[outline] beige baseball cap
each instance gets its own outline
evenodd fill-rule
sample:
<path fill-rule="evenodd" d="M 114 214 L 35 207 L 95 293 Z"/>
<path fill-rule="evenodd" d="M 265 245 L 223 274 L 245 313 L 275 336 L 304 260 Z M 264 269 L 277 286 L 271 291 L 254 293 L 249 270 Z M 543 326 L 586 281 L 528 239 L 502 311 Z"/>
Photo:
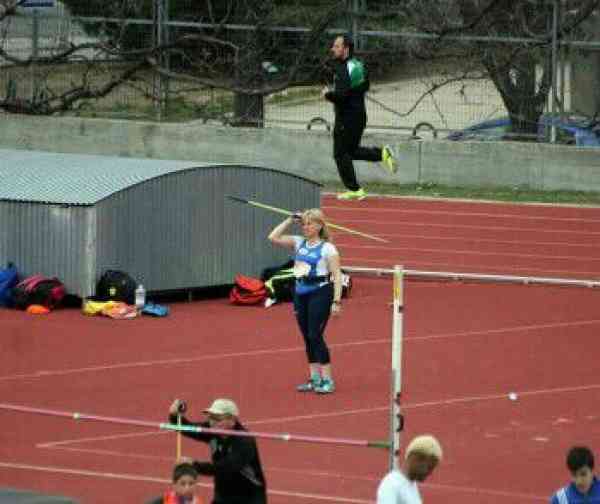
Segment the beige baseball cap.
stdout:
<path fill-rule="evenodd" d="M 239 416 L 239 411 L 237 405 L 230 399 L 221 398 L 213 401 L 209 408 L 205 409 L 204 412 L 205 413 L 216 415 L 225 415 L 237 417 Z"/>

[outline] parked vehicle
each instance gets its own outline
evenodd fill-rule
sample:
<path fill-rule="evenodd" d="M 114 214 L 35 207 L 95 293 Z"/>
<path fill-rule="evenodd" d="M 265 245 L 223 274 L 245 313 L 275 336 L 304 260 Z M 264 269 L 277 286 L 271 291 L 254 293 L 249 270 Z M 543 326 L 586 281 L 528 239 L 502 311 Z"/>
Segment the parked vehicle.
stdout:
<path fill-rule="evenodd" d="M 553 123 L 557 130 L 557 142 L 563 144 L 577 145 L 583 147 L 600 146 L 600 122 L 597 118 L 575 115 L 564 116 L 548 114 L 544 114 L 538 119 L 537 136 L 537 142 L 549 142 Z M 446 138 L 450 140 L 466 140 L 489 141 L 510 140 L 515 136 L 511 134 L 511 121 L 509 117 L 501 117 L 480 122 L 461 130 L 451 132 Z"/>

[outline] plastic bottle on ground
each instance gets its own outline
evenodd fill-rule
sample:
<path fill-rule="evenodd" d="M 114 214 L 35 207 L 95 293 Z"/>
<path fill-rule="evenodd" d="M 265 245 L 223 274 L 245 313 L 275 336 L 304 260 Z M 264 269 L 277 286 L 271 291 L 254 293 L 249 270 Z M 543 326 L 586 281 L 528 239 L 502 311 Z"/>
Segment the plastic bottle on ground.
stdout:
<path fill-rule="evenodd" d="M 138 313 L 142 313 L 141 312 L 143 308 L 146 303 L 146 292 L 142 284 L 139 284 L 135 291 L 135 306 Z"/>

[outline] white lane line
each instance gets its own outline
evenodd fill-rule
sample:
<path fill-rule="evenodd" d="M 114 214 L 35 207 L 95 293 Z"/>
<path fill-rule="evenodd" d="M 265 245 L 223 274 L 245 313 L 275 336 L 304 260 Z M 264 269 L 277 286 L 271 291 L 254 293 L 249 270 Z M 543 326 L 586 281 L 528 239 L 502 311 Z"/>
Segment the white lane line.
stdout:
<path fill-rule="evenodd" d="M 31 471 L 36 471 L 60 474 L 64 474 L 96 477 L 114 479 L 140 481 L 167 484 L 171 483 L 170 479 L 152 477 L 141 475 L 135 475 L 123 473 L 118 474 L 109 472 L 92 471 L 79 469 L 51 466 L 43 466 L 18 463 L 4 462 L 0 462 L 0 467 L 8 469 L 17 469 Z M 202 485 L 205 486 L 213 486 L 211 485 Z"/>
<path fill-rule="evenodd" d="M 511 498 L 518 498 L 522 499 L 547 502 L 550 498 L 548 496 L 544 496 L 517 492 L 511 492 L 473 487 L 469 486 L 458 486 L 439 484 L 422 483 L 421 486 L 437 490 L 444 490 L 457 491 L 463 493 L 472 493 L 476 494 L 483 493 L 492 496 L 501 496 Z"/>
<path fill-rule="evenodd" d="M 131 438 L 151 436 L 161 434 L 171 434 L 171 432 L 165 431 L 156 431 L 148 431 L 132 433 L 127 433 L 112 435 L 98 436 L 86 438 L 81 438 L 69 440 L 65 440 L 42 443 L 34 445 L 38 448 L 51 448 L 74 443 L 80 443 L 102 441 L 108 441 L 126 438 Z"/>
<path fill-rule="evenodd" d="M 450 216 L 494 218 L 510 219 L 526 221 L 547 221 L 570 222 L 600 223 L 600 218 L 572 217 L 540 216 L 517 214 L 505 214 L 482 212 L 470 212 L 446 210 L 403 209 L 393 208 L 376 208 L 360 207 L 360 209 L 348 207 L 336 206 L 325 206 L 321 208 L 353 213 L 357 212 L 362 214 L 369 213 L 392 213 L 414 215 L 439 215 L 445 217 Z"/>
<path fill-rule="evenodd" d="M 600 261 L 600 257 L 580 256 L 558 255 L 528 254 L 508 252 L 495 252 L 475 251 L 468 249 L 463 250 L 459 249 L 435 248 L 396 247 L 392 246 L 362 245 L 351 245 L 352 249 L 384 250 L 386 251 L 395 252 L 439 253 L 441 254 L 471 256 L 517 258 L 533 258 L 541 260 L 545 259 L 550 260 L 569 260 L 573 262 L 581 261 L 582 262 L 589 262 Z M 339 248 L 343 250 L 343 244 L 336 242 Z"/>
<path fill-rule="evenodd" d="M 436 242 L 445 241 L 454 241 L 491 244 L 498 245 L 515 245 L 523 248 L 530 246 L 550 247 L 554 246 L 558 247 L 582 249 L 588 249 L 591 251 L 597 251 L 597 245 L 578 242 L 540 241 L 518 240 L 503 240 L 492 238 L 486 238 L 457 235 L 449 236 L 417 235 L 411 234 L 392 234 L 394 233 L 385 234 L 379 233 L 377 236 L 388 239 L 411 240 L 431 240 Z M 344 234 L 342 239 L 336 240 L 336 246 L 342 247 L 347 245 L 354 246 L 352 242 L 347 242 L 344 240 L 350 238 Z M 384 250 L 386 246 L 374 246 L 377 248 Z"/>
<path fill-rule="evenodd" d="M 247 422 L 249 424 L 262 424 L 292 422 L 298 421 L 320 419 L 345 415 L 370 413 L 389 410 L 389 406 L 383 406 L 364 409 L 349 410 L 287 417 L 272 418 Z M 496 400 L 506 400 L 506 392 L 501 393 L 472 396 L 458 397 L 454 398 L 403 404 L 401 409 L 413 409 L 429 407 L 443 406 L 473 402 Z M 566 393 L 581 392 L 600 389 L 600 383 L 577 386 L 572 386 L 519 391 L 519 396 L 522 397 Z"/>
<path fill-rule="evenodd" d="M 59 474 L 64 474 L 100 478 L 155 483 L 166 485 L 171 484 L 169 479 L 123 473 L 119 474 L 110 472 L 93 471 L 62 467 L 52 466 L 40 466 L 27 464 L 17 463 L 0 462 L 0 467 L 11 469 L 16 469 L 30 471 L 35 471 Z M 269 494 L 289 497 L 314 500 L 335 502 L 357 504 L 372 504 L 373 501 L 336 496 L 279 490 L 268 489 Z M 213 484 L 201 483 L 196 485 L 208 488 L 212 488 Z"/>
<path fill-rule="evenodd" d="M 358 224 L 362 224 L 384 226 L 393 226 L 396 231 L 402 226 L 412 226 L 417 227 L 422 230 L 424 228 L 445 228 L 454 230 L 459 229 L 466 229 L 483 231 L 488 232 L 501 232 L 505 231 L 525 233 L 530 233 L 554 235 L 558 232 L 563 234 L 574 235 L 593 236 L 600 235 L 600 231 L 594 231 L 584 230 L 584 231 L 569 229 L 558 229 L 554 226 L 552 229 L 526 228 L 522 228 L 511 226 L 490 226 L 482 224 L 477 225 L 473 225 L 454 223 L 449 224 L 425 222 L 405 221 L 389 221 L 362 219 L 347 219 L 343 220 L 336 220 L 335 222 L 340 225 L 352 226 Z M 371 228 L 371 232 L 375 231 Z"/>
<path fill-rule="evenodd" d="M 289 422 L 293 422 L 331 418 L 350 415 L 369 414 L 385 411 L 389 411 L 389 405 L 384 406 L 373 406 L 368 408 L 334 411 L 329 412 L 281 417 L 272 417 L 265 419 L 249 420 L 243 423 L 247 425 L 281 424 Z M 492 394 L 460 397 L 412 403 L 402 404 L 402 410 L 424 408 L 493 400 L 506 400 L 506 392 Z M 101 436 L 94 438 L 83 438 L 41 443 L 35 446 L 39 448 L 59 448 L 68 444 L 98 441 L 156 434 L 165 434 L 165 432 L 158 432 L 148 431 L 143 433 L 129 434 L 121 434 L 113 436 Z M 600 383 L 584 385 L 539 389 L 518 392 L 520 397 L 581 392 L 600 389 Z M 566 424 L 567 419 L 558 419 L 555 424 L 562 420 Z"/>
<path fill-rule="evenodd" d="M 73 374 L 115 370 L 158 365 L 174 365 L 189 364 L 203 361 L 260 356 L 305 351 L 303 347 L 288 347 L 290 348 L 268 349 L 209 355 L 185 358 L 134 362 L 106 365 L 102 365 L 62 370 L 42 370 L 34 373 L 0 376 L 0 381 L 45 378 L 53 376 L 63 376 Z M 600 319 L 566 322 L 559 322 L 543 324 L 518 326 L 472 331 L 436 334 L 423 336 L 407 337 L 405 341 L 409 342 L 423 340 L 483 335 L 519 331 L 527 331 L 541 329 L 562 328 L 576 326 L 594 325 L 600 323 Z M 359 346 L 389 343 L 389 338 L 370 339 L 353 342 L 335 343 L 328 345 L 332 348 L 346 348 Z"/>
<path fill-rule="evenodd" d="M 541 324 L 536 324 L 481 330 L 438 334 L 422 336 L 407 337 L 404 342 L 435 340 L 435 339 L 458 338 L 472 336 L 483 336 L 487 335 L 511 332 L 534 331 L 544 329 L 555 329 L 576 326 L 583 326 L 600 324 L 600 319 L 592 319 L 592 320 L 565 322 L 560 322 Z"/>
<path fill-rule="evenodd" d="M 102 472 L 55 466 L 42 466 L 20 463 L 0 462 L 0 468 L 13 469 L 80 476 L 109 479 L 154 483 L 165 485 L 170 484 L 170 480 L 165 478 L 159 478 L 148 476 L 123 473 Z M 535 495 L 491 489 L 479 488 L 468 486 L 459 486 L 439 484 L 427 484 L 423 487 L 438 491 L 448 491 L 464 493 L 474 493 L 480 495 L 500 496 L 530 500 L 547 500 L 547 498 Z M 356 504 L 373 504 L 374 500 L 369 500 L 319 494 L 269 489 L 268 494 L 301 499 L 308 499 L 312 501 L 323 501 Z M 212 484 L 204 483 L 197 483 L 200 487 L 212 488 Z"/>
<path fill-rule="evenodd" d="M 205 355 L 197 357 L 166 359 L 115 364 L 101 365 L 61 370 L 43 370 L 33 373 L 3 376 L 0 380 L 9 380 L 29 378 L 45 378 L 49 376 L 62 376 L 72 374 L 102 371 L 111 371 L 119 369 L 126 369 L 140 367 L 145 367 L 159 365 L 177 365 L 189 363 L 193 363 L 210 360 L 215 360 L 231 358 L 240 358 L 269 355 L 302 351 L 305 351 L 304 347 L 290 347 L 288 348 L 278 348 L 209 355 Z M 361 341 L 346 343 L 337 345 L 342 346 L 355 345 L 353 346 L 372 344 L 374 340 L 365 340 Z"/>
<path fill-rule="evenodd" d="M 173 456 L 166 457 L 168 456 L 149 455 L 137 453 L 101 449 L 83 448 L 51 445 L 53 444 L 47 442 L 45 446 L 37 444 L 35 448 L 46 449 L 50 449 L 71 452 L 90 454 L 102 456 L 137 459 L 144 460 L 160 460 L 172 462 L 174 458 Z M 72 442 L 76 442 L 74 439 Z"/>

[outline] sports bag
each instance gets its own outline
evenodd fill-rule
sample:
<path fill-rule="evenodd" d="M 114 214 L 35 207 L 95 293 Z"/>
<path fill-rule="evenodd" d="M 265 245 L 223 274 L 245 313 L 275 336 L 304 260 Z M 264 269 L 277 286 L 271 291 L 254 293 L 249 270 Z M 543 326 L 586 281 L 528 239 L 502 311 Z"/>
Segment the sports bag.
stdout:
<path fill-rule="evenodd" d="M 25 310 L 31 305 L 41 305 L 51 309 L 56 308 L 62 301 L 67 291 L 61 281 L 56 278 L 51 278 L 40 275 L 34 275 L 27 278 L 17 284 L 13 291 L 14 301 L 15 307 L 20 309 Z"/>
<path fill-rule="evenodd" d="M 131 305 L 135 305 L 135 291 L 137 287 L 137 282 L 128 274 L 124 272 L 116 270 L 106 270 L 98 281 L 96 288 L 96 294 L 95 299 L 102 301 L 120 301 Z"/>
<path fill-rule="evenodd" d="M 264 282 L 259 279 L 239 274 L 235 275 L 235 284 L 230 292 L 229 299 L 232 304 L 243 305 L 252 305 L 260 303 L 267 297 L 267 293 Z"/>
<path fill-rule="evenodd" d="M 0 306 L 13 306 L 13 288 L 18 284 L 18 274 L 17 269 L 12 263 L 8 263 L 6 269 L 0 269 Z"/>

